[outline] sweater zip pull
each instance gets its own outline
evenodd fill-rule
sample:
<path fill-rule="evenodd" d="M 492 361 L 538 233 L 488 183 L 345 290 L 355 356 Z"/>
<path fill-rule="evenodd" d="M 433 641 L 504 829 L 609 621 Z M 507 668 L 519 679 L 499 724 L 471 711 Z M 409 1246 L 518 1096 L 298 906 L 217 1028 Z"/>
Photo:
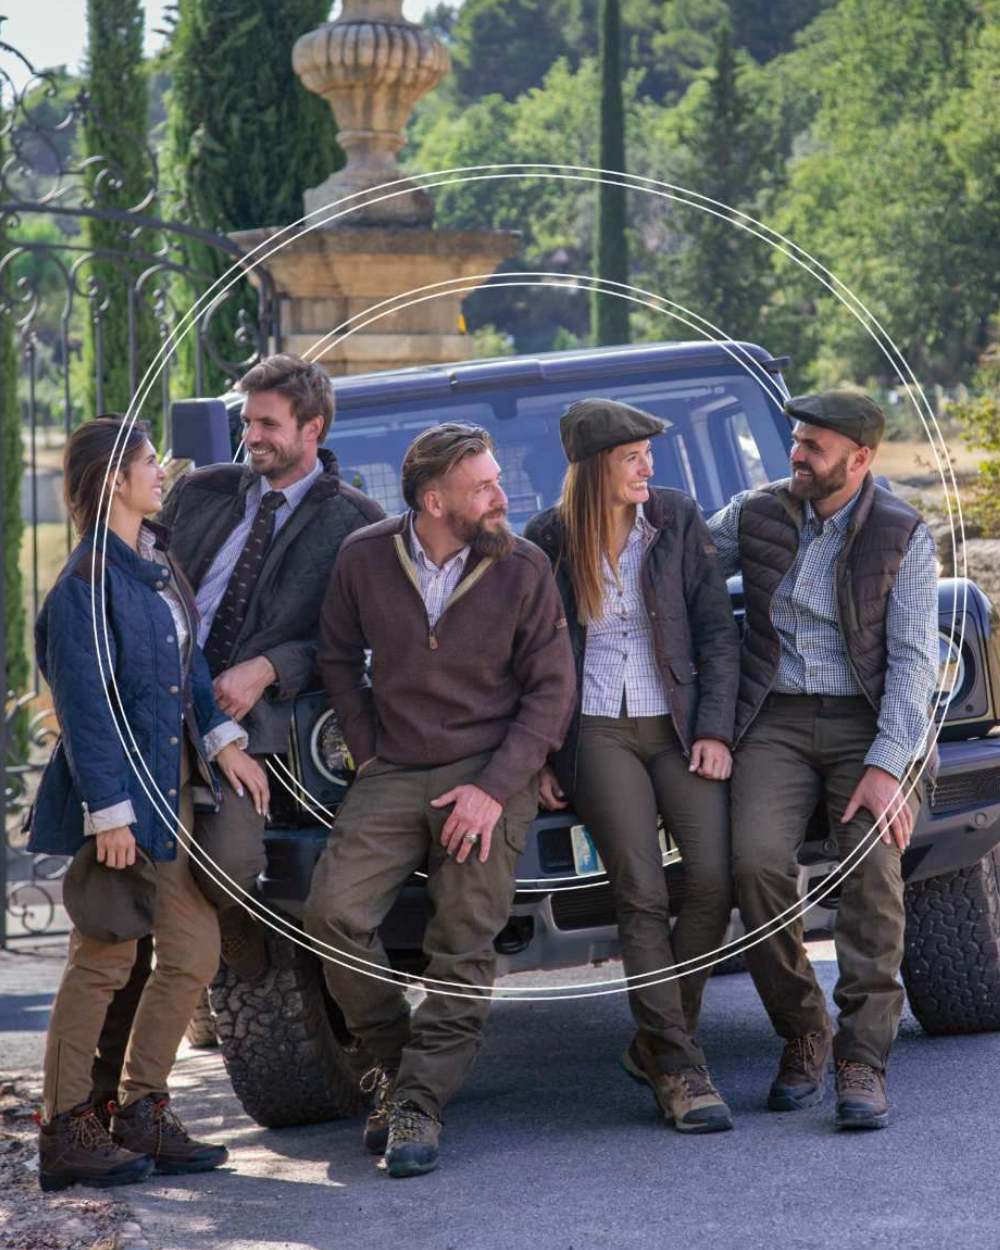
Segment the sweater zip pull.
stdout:
<path fill-rule="evenodd" d="M 436 650 L 438 647 L 438 641 L 435 633 L 433 629 L 431 629 L 428 634 L 428 645 L 431 650 Z"/>

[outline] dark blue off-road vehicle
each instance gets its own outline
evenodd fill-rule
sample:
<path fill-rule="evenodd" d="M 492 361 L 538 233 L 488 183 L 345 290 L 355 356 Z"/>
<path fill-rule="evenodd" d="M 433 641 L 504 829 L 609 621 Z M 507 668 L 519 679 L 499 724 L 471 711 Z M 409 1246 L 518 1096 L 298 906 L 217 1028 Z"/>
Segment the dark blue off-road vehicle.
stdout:
<path fill-rule="evenodd" d="M 495 441 L 515 528 L 557 499 L 564 466 L 558 434 L 559 417 L 571 401 L 586 395 L 608 396 L 643 408 L 669 423 L 657 445 L 655 482 L 690 492 L 709 516 L 737 492 L 786 475 L 791 430 L 781 411 L 781 362 L 756 345 L 689 343 L 567 352 L 335 379 L 337 414 L 326 445 L 337 454 L 343 478 L 375 498 L 390 513 L 400 511 L 399 470 L 404 450 L 421 428 L 452 418 L 487 426 Z M 905 857 L 907 929 L 903 974 L 913 1013 L 929 1033 L 1000 1029 L 1000 737 L 990 736 L 1000 721 L 1000 646 L 997 614 L 979 588 L 964 579 L 940 582 L 940 770 Z M 210 993 L 222 1050 L 236 1092 L 251 1117 L 269 1126 L 332 1118 L 357 1108 L 356 1085 L 340 1013 L 326 994 L 317 956 L 271 931 L 273 968 L 262 982 L 248 986 L 224 970 Z M 612 895 L 586 831 L 571 813 L 539 814 L 520 864 L 519 883 L 509 923 L 496 940 L 502 973 L 598 962 L 618 953 Z M 286 756 L 271 759 L 272 813 L 262 898 L 293 920 L 300 915 L 312 871 L 354 767 L 323 693 L 299 697 Z M 174 455 L 220 459 L 238 425 L 238 394 L 179 411 L 174 430 Z M 415 877 L 384 924 L 383 939 L 401 967 L 417 971 L 427 903 L 419 877 Z M 834 844 L 819 812 L 801 856 L 803 889 L 815 887 L 833 868 Z M 664 862 L 674 908 L 683 900 L 683 867 L 664 830 Z M 809 914 L 811 928 L 829 925 L 837 910 L 835 888 Z M 730 581 L 735 613 L 743 611 L 739 579 Z"/>

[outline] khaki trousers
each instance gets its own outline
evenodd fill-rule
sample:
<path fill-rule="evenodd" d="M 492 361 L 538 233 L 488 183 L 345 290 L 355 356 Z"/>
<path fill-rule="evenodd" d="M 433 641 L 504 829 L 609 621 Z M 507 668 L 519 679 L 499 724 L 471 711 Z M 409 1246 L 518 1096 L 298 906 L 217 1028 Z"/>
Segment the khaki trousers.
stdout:
<path fill-rule="evenodd" d="M 574 808 L 585 822 L 604 863 L 614 894 L 624 971 L 630 977 L 652 976 L 655 983 L 635 984 L 628 990 L 632 1012 L 662 1072 L 706 1063 L 704 1054 L 693 1039 L 710 967 L 669 980 L 655 980 L 664 968 L 713 952 L 724 940 L 732 907 L 728 784 L 691 774 L 670 716 L 633 718 L 582 716 Z M 684 877 L 683 901 L 671 936 L 669 900 L 657 830 L 658 813 L 681 851 Z"/>
<path fill-rule="evenodd" d="M 157 889 L 153 929 L 155 966 L 141 994 L 125 1055 L 119 1101 L 124 1107 L 149 1093 L 165 1093 L 178 1046 L 203 989 L 212 980 L 219 963 L 219 931 L 215 912 L 193 881 L 187 853 L 178 840 L 176 860 L 157 862 Z M 43 1094 L 46 1120 L 90 1099 L 95 1050 L 113 994 L 128 983 L 136 956 L 136 942 L 104 943 L 88 938 L 75 929 L 70 934 L 68 962 L 53 1006 L 46 1043 Z M 187 771 L 183 766 L 179 819 L 189 831 L 192 827 L 193 812 Z"/>
<path fill-rule="evenodd" d="M 734 870 L 737 898 L 747 932 L 763 927 L 770 936 L 746 950 L 748 968 L 777 1033 L 786 1039 L 831 1027 L 825 1000 L 803 946 L 803 919 L 783 927 L 775 918 L 798 904 L 798 853 L 816 805 L 823 804 L 841 861 L 867 836 L 874 819 L 865 808 L 845 826 L 840 818 L 865 768 L 864 758 L 877 733 L 877 715 L 864 698 L 771 694 L 735 753 L 731 791 Z M 854 866 L 841 884 L 834 936 L 839 974 L 833 997 L 839 1010 L 839 1029 L 834 1044 L 835 1057 L 885 1068 L 905 998 L 899 977 L 905 926 L 900 852 L 879 839 L 861 861 Z M 919 807 L 919 786 L 909 802 Z"/>
<path fill-rule="evenodd" d="M 495 828 L 489 858 L 482 864 L 476 851 L 461 865 L 445 853 L 439 838 L 451 808 L 433 809 L 429 802 L 460 784 L 475 782 L 491 755 L 487 752 L 438 768 L 415 769 L 374 761 L 353 784 L 337 814 L 335 826 L 315 870 L 305 916 L 306 932 L 338 951 L 348 967 L 327 958 L 323 965 L 328 988 L 342 1011 L 348 1028 L 377 1058 L 398 1069 L 394 1090 L 397 1099 L 411 1101 L 437 1117 L 464 1079 L 478 1053 L 496 967 L 493 940 L 507 922 L 512 902 L 517 861 L 538 808 L 535 781 L 508 801 Z M 377 930 L 410 874 L 425 867 L 432 912 L 424 938 L 429 992 L 412 1017 L 400 982 L 376 979 L 357 970 L 356 960 L 368 960 L 376 974 L 392 975 Z M 436 993 L 433 979 L 457 983 L 457 992 Z"/>

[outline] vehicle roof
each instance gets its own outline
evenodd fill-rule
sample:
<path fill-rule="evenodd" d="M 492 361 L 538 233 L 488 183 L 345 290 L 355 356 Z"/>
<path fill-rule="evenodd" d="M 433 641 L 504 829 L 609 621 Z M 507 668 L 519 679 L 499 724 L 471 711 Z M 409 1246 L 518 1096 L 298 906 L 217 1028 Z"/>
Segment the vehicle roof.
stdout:
<path fill-rule="evenodd" d="M 652 366 L 682 367 L 689 366 L 740 366 L 740 357 L 748 356 L 774 372 L 784 363 L 759 345 L 731 340 L 716 342 L 695 341 L 591 348 L 412 367 L 370 374 L 333 377 L 339 408 L 388 401 L 400 396 L 428 398 L 494 387 L 499 383 L 508 386 L 581 381 L 648 370 Z"/>

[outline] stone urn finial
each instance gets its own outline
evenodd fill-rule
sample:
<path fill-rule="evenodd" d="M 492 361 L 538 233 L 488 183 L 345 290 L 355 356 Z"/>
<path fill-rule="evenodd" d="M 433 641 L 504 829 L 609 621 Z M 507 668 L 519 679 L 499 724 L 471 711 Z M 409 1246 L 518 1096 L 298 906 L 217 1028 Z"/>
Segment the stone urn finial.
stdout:
<path fill-rule="evenodd" d="M 298 38 L 293 50 L 293 68 L 307 88 L 327 100 L 336 118 L 339 143 L 348 158 L 344 167 L 304 195 L 305 211 L 310 213 L 348 194 L 360 192 L 402 178 L 396 156 L 404 144 L 405 125 L 416 101 L 434 87 L 451 67 L 446 49 L 432 34 L 402 17 L 402 0 L 344 0 L 340 17 Z M 414 185 L 412 190 L 379 203 L 365 203 L 340 220 L 345 224 L 428 224 L 434 211 L 428 194 Z"/>

